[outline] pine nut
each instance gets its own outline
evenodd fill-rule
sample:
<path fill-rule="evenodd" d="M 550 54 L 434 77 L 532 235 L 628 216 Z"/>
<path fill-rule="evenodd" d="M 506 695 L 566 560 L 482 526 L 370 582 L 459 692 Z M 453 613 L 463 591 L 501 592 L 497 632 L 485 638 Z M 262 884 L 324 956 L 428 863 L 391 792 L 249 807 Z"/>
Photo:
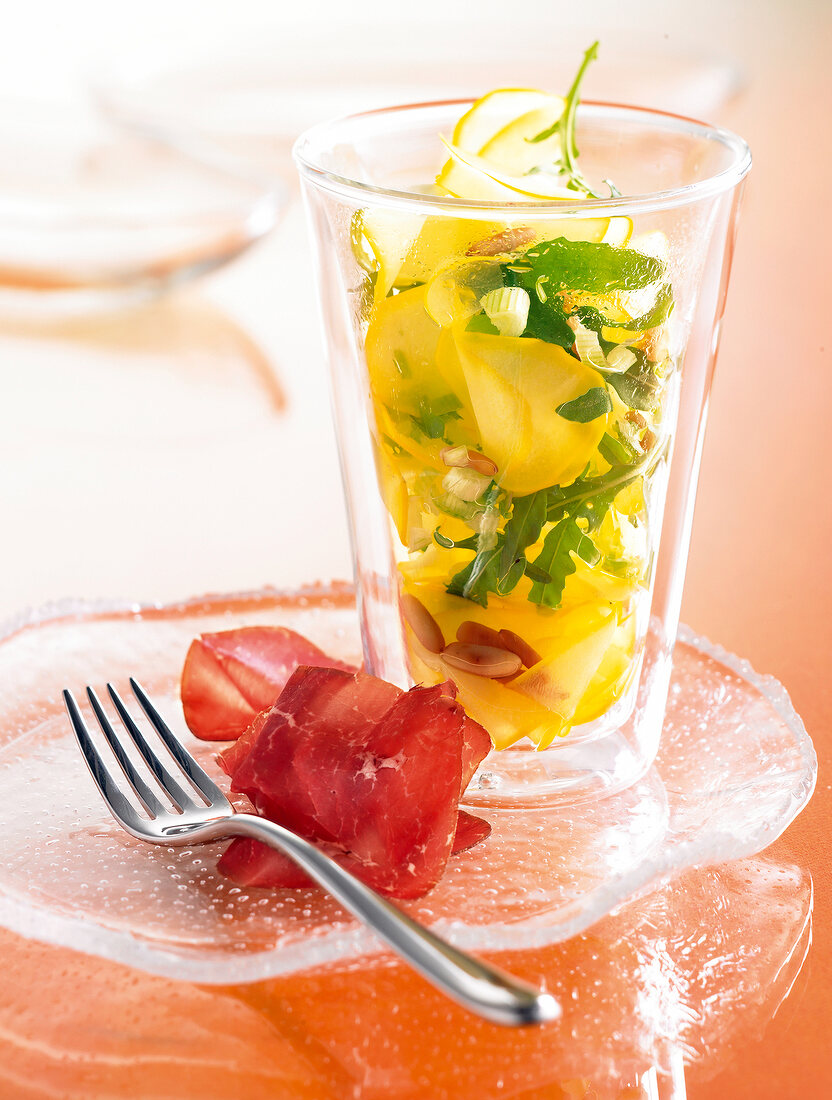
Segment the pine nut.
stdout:
<path fill-rule="evenodd" d="M 504 649 L 481 645 L 476 645 L 454 642 L 445 648 L 442 655 L 444 660 L 454 668 L 479 676 L 491 678 L 501 678 L 514 675 L 523 666 L 520 657 Z"/>
<path fill-rule="evenodd" d="M 524 225 L 504 230 L 470 245 L 466 252 L 467 256 L 493 256 L 512 252 L 529 243 L 534 239 L 535 231 L 530 227 Z"/>
<path fill-rule="evenodd" d="M 625 415 L 624 419 L 639 429 L 645 429 L 647 426 L 647 422 L 641 413 L 635 410 L 628 410 Z"/>
<path fill-rule="evenodd" d="M 498 471 L 498 465 L 488 457 L 472 449 L 460 446 L 443 448 L 440 452 L 440 457 L 445 465 L 450 467 L 469 468 L 487 477 L 494 477 Z"/>
<path fill-rule="evenodd" d="M 441 628 L 426 607 L 415 596 L 406 593 L 401 596 L 400 604 L 403 616 L 422 646 L 430 652 L 438 654 L 443 652 L 445 643 Z"/>
<path fill-rule="evenodd" d="M 468 620 L 460 624 L 456 633 L 457 640 L 462 643 L 480 646 L 488 646 L 500 649 L 510 649 L 504 643 L 498 631 L 474 621 Z"/>
<path fill-rule="evenodd" d="M 502 645 L 521 659 L 523 665 L 527 668 L 531 667 L 542 659 L 540 654 L 523 638 L 514 632 L 506 629 L 500 629 L 499 634 Z"/>
<path fill-rule="evenodd" d="M 471 469 L 488 477 L 495 477 L 498 471 L 498 466 L 493 460 L 486 456 L 475 451 L 469 450 L 468 455 L 469 460 L 468 464 Z"/>

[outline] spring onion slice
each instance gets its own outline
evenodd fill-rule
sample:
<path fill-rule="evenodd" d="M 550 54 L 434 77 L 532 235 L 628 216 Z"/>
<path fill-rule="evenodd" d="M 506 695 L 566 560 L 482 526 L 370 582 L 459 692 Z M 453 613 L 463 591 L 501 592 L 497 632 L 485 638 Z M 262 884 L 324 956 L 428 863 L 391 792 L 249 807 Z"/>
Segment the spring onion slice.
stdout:
<path fill-rule="evenodd" d="M 411 527 L 408 533 L 408 542 L 407 547 L 410 552 L 417 552 L 425 550 L 431 544 L 432 538 L 430 533 L 424 527 Z"/>
<path fill-rule="evenodd" d="M 620 374 L 626 372 L 637 359 L 631 350 L 621 345 L 614 347 L 606 357 L 602 351 L 597 333 L 587 327 L 578 321 L 575 326 L 575 343 L 579 358 L 602 374 Z"/>
<path fill-rule="evenodd" d="M 636 361 L 636 356 L 632 350 L 625 346 L 619 344 L 611 349 L 606 358 L 609 369 L 616 373 L 625 373 Z"/>
<path fill-rule="evenodd" d="M 444 463 L 447 467 L 462 468 L 468 466 L 468 448 L 464 445 L 460 445 L 455 447 L 443 448 L 439 455 Z"/>
<path fill-rule="evenodd" d="M 528 319 L 530 300 L 527 291 L 519 287 L 503 287 L 491 291 L 482 298 L 481 304 L 486 315 L 503 337 L 519 337 L 525 330 Z"/>
<path fill-rule="evenodd" d="M 474 502 L 479 498 L 491 482 L 492 479 L 469 468 L 452 467 L 442 480 L 442 487 L 445 492 L 454 496 L 465 502 Z"/>

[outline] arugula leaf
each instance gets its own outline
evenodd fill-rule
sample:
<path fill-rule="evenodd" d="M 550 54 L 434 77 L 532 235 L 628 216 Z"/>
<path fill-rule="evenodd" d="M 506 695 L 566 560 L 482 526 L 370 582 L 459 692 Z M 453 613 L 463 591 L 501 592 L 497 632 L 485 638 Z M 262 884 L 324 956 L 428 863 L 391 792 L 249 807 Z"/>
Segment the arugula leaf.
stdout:
<path fill-rule="evenodd" d="M 632 464 L 638 456 L 634 448 L 624 441 L 605 432 L 598 445 L 598 449 L 603 458 L 613 466 L 620 465 L 627 466 Z"/>
<path fill-rule="evenodd" d="M 573 400 L 563 403 L 556 408 L 556 413 L 564 419 L 573 422 L 586 424 L 611 411 L 612 405 L 609 395 L 605 387 L 592 387 L 583 394 Z"/>
<path fill-rule="evenodd" d="M 452 393 L 428 403 L 424 397 L 420 399 L 418 415 L 410 414 L 410 418 L 418 430 L 426 437 L 430 439 L 444 439 L 448 421 L 461 419 L 458 410 L 461 406 L 459 401 Z"/>
<path fill-rule="evenodd" d="M 477 549 L 477 541 L 478 537 L 476 534 L 462 540 L 456 541 L 442 534 L 437 527 L 433 534 L 434 539 L 439 546 L 446 549 Z"/>
<path fill-rule="evenodd" d="M 499 548 L 495 547 L 490 550 L 478 553 L 467 566 L 453 577 L 447 586 L 447 592 L 452 595 L 462 596 L 487 608 L 488 594 L 497 591 L 498 580 L 496 568 L 496 560 L 499 554 Z"/>
<path fill-rule="evenodd" d="M 561 605 L 566 580 L 577 568 L 573 555 L 594 566 L 601 556 L 591 536 L 599 528 L 620 490 L 642 475 L 660 459 L 667 449 L 664 442 L 642 456 L 611 435 L 604 435 L 611 455 L 619 460 L 604 476 L 586 477 L 586 471 L 569 486 L 553 486 L 511 501 L 511 513 L 502 532 L 486 535 L 478 534 L 457 542 L 436 531 L 434 537 L 439 546 L 476 550 L 475 556 L 447 585 L 448 594 L 464 597 L 487 608 L 489 594 L 505 596 L 515 588 L 524 574 L 533 582 L 528 597 L 531 602 L 555 608 Z M 511 498 L 493 481 L 485 496 L 486 508 L 505 514 Z M 526 550 L 538 540 L 546 523 L 554 524 L 545 537 L 541 552 L 534 561 L 527 561 Z"/>
<path fill-rule="evenodd" d="M 575 342 L 575 334 L 569 323 L 561 295 L 564 290 L 606 293 L 618 289 L 642 289 L 662 277 L 664 265 L 657 259 L 635 251 L 603 243 L 575 241 L 558 238 L 535 246 L 524 255 L 524 263 L 500 265 L 505 287 L 520 287 L 528 293 L 530 302 L 528 317 L 523 336 L 541 339 L 571 351 Z M 602 327 L 618 327 L 593 307 L 583 306 L 574 311 L 584 324 L 598 334 L 605 353 L 613 345 L 600 337 Z M 669 284 L 663 284 L 653 308 L 656 313 L 637 320 L 642 323 L 645 319 L 656 325 L 661 311 L 672 308 Z"/>
<path fill-rule="evenodd" d="M 498 578 L 496 590 L 498 595 L 503 596 L 510 594 L 519 582 L 523 575 L 528 572 L 529 563 L 527 561 L 524 554 L 520 554 L 505 573 L 499 568 L 500 574 Z"/>
<path fill-rule="evenodd" d="M 607 381 L 615 390 L 621 400 L 631 408 L 644 412 L 651 412 L 657 405 L 661 383 L 655 373 L 647 367 L 642 355 L 641 361 L 635 364 L 625 372 L 621 374 L 607 376 Z"/>
<path fill-rule="evenodd" d="M 530 265 L 531 271 L 523 274 L 522 279 L 531 280 L 532 286 L 544 276 L 555 294 L 559 288 L 602 294 L 617 290 L 640 290 L 658 281 L 665 274 L 665 266 L 662 261 L 633 249 L 618 247 L 603 242 L 571 241 L 564 238 L 557 238 L 537 245 L 525 252 L 523 260 Z"/>
<path fill-rule="evenodd" d="M 528 598 L 532 602 L 556 609 L 560 607 L 567 578 L 576 572 L 576 565 L 572 555 L 576 555 L 590 565 L 596 565 L 601 556 L 592 539 L 582 529 L 578 521 L 582 516 L 583 508 L 575 515 L 564 515 L 546 536 L 541 553 L 535 561 L 527 564 L 526 572 L 533 582 Z M 615 494 L 616 489 L 605 503 L 604 514 Z"/>
<path fill-rule="evenodd" d="M 405 453 L 403 448 L 395 441 L 385 434 L 381 434 L 381 439 L 385 445 L 389 448 L 391 452 L 394 456 L 399 457 Z"/>
<path fill-rule="evenodd" d="M 412 372 L 407 357 L 403 351 L 397 349 L 393 352 L 392 357 L 394 365 L 396 369 L 403 379 L 408 379 L 412 378 Z"/>
<path fill-rule="evenodd" d="M 539 582 L 543 584 L 548 584 L 552 582 L 552 578 L 550 574 L 544 570 L 537 567 L 530 562 L 526 561 L 525 566 L 525 573 L 532 581 Z"/>
<path fill-rule="evenodd" d="M 613 322 L 601 314 L 599 310 L 591 306 L 579 306 L 573 311 L 573 315 L 577 317 L 585 327 L 596 333 L 602 346 L 602 350 L 606 353 L 613 345 L 608 341 L 604 341 L 602 334 L 602 328 L 612 326 Z"/>
<path fill-rule="evenodd" d="M 487 608 L 489 594 L 494 593 L 502 595 L 498 564 L 500 552 L 500 538 L 495 545 L 478 549 L 476 555 L 465 567 L 452 577 L 446 588 L 448 594 L 460 596 Z"/>
<path fill-rule="evenodd" d="M 529 595 L 529 600 L 537 604 L 557 609 L 562 602 L 563 592 L 567 578 L 576 571 L 576 565 L 571 555 L 577 552 L 584 536 L 575 519 L 570 516 L 565 516 L 547 533 L 541 553 L 531 565 L 537 570 L 541 570 L 549 576 L 549 581 L 534 580 Z"/>
<path fill-rule="evenodd" d="M 471 317 L 466 326 L 466 331 L 479 333 L 494 334 L 499 335 L 499 329 L 495 326 L 483 311 Z"/>
<path fill-rule="evenodd" d="M 516 586 L 523 574 L 523 567 L 518 571 L 518 563 L 525 565 L 525 550 L 539 539 L 547 514 L 547 494 L 544 490 L 529 495 L 515 498 L 513 502 L 512 513 L 504 528 L 502 546 L 499 564 L 500 594 L 506 595 Z"/>
<path fill-rule="evenodd" d="M 556 522 L 567 514 L 587 520 L 589 533 L 596 530 L 618 492 L 654 465 L 666 451 L 667 444 L 665 441 L 632 464 L 615 465 L 606 474 L 589 478 L 581 477 L 568 486 L 555 486 L 547 489 L 547 522 Z"/>
<path fill-rule="evenodd" d="M 674 299 L 670 283 L 664 283 L 659 289 L 655 300 L 649 311 L 641 316 L 624 322 L 607 318 L 597 308 L 590 306 L 579 306 L 574 312 L 585 326 L 597 334 L 605 352 L 615 343 L 603 339 L 602 328 L 623 329 L 633 332 L 642 332 L 655 327 L 664 322 L 670 314 L 674 306 Z"/>
<path fill-rule="evenodd" d="M 486 607 L 489 593 L 497 591 L 498 577 L 497 564 L 501 549 L 501 537 L 495 534 L 485 535 L 481 533 L 476 535 L 476 554 L 470 563 L 453 577 L 447 586 L 448 593 L 469 599 Z M 493 480 L 484 497 L 485 515 L 498 509 L 498 502 L 504 490 Z"/>
<path fill-rule="evenodd" d="M 461 408 L 461 402 L 455 394 L 448 393 L 440 397 L 433 399 L 429 406 L 433 413 L 440 415 L 446 415 L 451 412 L 455 412 Z M 422 404 L 427 404 L 423 398 Z"/>
<path fill-rule="evenodd" d="M 656 298 L 650 310 L 640 317 L 631 319 L 623 325 L 617 324 L 610 327 L 622 327 L 632 331 L 645 331 L 658 326 L 666 320 L 674 308 L 674 300 L 671 283 L 664 283 L 660 288 Z"/>
<path fill-rule="evenodd" d="M 534 562 L 529 562 L 524 555 L 527 547 L 537 541 L 547 517 L 549 489 L 515 499 L 512 515 L 503 532 L 497 535 L 496 543 L 488 542 L 482 546 L 478 534 L 457 543 L 436 531 L 434 537 L 438 544 L 446 548 L 478 549 L 475 557 L 451 579 L 447 587 L 447 593 L 469 599 L 486 608 L 489 594 L 508 595 L 516 586 L 525 573 L 533 583 L 528 599 L 554 607 L 559 606 L 566 578 L 576 567 L 567 554 L 574 552 L 589 564 L 594 564 L 601 558 L 592 540 L 577 524 L 577 518 L 583 516 L 584 509 L 576 510 L 575 516 L 565 516 L 561 521 L 561 543 L 555 537 L 556 527 L 547 535 L 542 552 Z M 617 485 L 609 494 L 610 503 L 618 490 Z M 593 530 L 591 522 L 587 521 L 587 530 Z"/>
<path fill-rule="evenodd" d="M 599 529 L 608 511 L 621 488 L 639 475 L 634 475 L 618 485 L 603 492 L 597 493 L 583 502 L 576 511 L 576 515 L 587 521 L 587 535 L 591 534 Z M 589 564 L 595 564 L 585 556 L 580 549 L 579 555 Z"/>

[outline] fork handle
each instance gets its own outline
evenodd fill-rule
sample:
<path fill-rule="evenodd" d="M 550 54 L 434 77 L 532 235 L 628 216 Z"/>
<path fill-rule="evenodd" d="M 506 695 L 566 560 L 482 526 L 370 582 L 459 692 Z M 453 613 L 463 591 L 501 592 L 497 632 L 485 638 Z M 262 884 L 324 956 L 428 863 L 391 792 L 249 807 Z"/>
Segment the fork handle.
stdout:
<path fill-rule="evenodd" d="M 435 986 L 463 1006 L 493 1023 L 508 1026 L 522 1026 L 556 1020 L 561 1014 L 560 1005 L 553 997 L 493 966 L 464 953 L 418 923 L 356 878 L 311 844 L 278 824 L 250 814 L 240 813 L 223 822 L 223 834 L 233 833 L 261 841 L 283 852 L 356 917 L 375 932 L 390 948 Z"/>

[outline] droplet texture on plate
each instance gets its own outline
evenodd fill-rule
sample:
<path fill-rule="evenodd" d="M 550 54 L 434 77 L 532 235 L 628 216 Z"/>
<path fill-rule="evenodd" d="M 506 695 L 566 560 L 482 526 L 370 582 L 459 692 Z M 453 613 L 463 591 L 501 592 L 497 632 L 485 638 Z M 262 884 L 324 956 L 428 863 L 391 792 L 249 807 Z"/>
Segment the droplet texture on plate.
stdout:
<path fill-rule="evenodd" d="M 103 613 L 76 607 L 63 617 L 34 623 L 0 641 L 0 821 L 5 852 L 0 871 L 0 923 L 29 937 L 71 946 L 160 974 L 202 982 L 245 981 L 295 971 L 333 960 L 347 960 L 376 947 L 373 939 L 322 892 L 235 890 L 214 869 L 224 844 L 179 849 L 155 847 L 129 837 L 111 819 L 83 764 L 62 709 L 60 690 L 113 680 L 119 691 L 136 675 L 192 751 L 226 791 L 228 782 L 212 758 L 223 745 L 197 741 L 186 734 L 178 697 L 178 677 L 191 639 L 203 632 L 259 623 L 284 624 L 345 661 L 359 663 L 358 624 L 350 590 L 345 587 L 300 597 L 267 595 L 243 601 L 205 600 L 160 611 Z M 814 779 L 814 752 L 782 688 L 726 654 L 709 655 L 708 646 L 684 635 L 676 649 L 674 678 L 657 766 L 636 786 L 603 800 L 537 809 L 477 809 L 494 827 L 488 841 L 454 857 L 439 887 L 407 909 L 427 922 L 453 922 L 452 939 L 475 949 L 523 949 L 555 942 L 587 926 L 634 892 L 686 866 L 759 850 L 773 840 L 808 799 Z"/>

